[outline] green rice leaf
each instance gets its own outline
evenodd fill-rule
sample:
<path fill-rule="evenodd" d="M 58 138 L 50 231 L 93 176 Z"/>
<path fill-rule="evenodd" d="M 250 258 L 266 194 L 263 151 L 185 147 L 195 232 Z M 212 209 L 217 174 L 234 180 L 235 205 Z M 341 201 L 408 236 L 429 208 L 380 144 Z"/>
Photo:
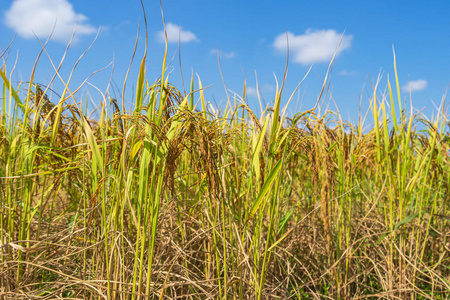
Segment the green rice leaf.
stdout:
<path fill-rule="evenodd" d="M 17 93 L 12 86 L 6 75 L 4 71 L 0 68 L 0 75 L 2 78 L 4 82 L 6 87 L 10 90 L 11 94 L 14 99 L 16 103 L 25 114 L 25 107 L 19 97 Z"/>
<path fill-rule="evenodd" d="M 97 176 L 96 175 L 98 169 L 103 170 L 103 159 L 101 155 L 100 151 L 95 138 L 90 127 L 90 126 L 85 118 L 83 118 L 84 124 L 85 134 L 92 152 L 92 168 L 93 176 Z"/>
<path fill-rule="evenodd" d="M 257 180 L 259 181 L 260 175 L 259 161 L 259 157 L 261 150 L 265 134 L 269 123 L 268 120 L 270 118 L 266 118 L 262 129 L 260 133 L 257 141 L 255 145 L 253 150 L 252 161 L 252 165 L 253 165 Z"/>
<path fill-rule="evenodd" d="M 282 165 L 282 160 L 279 160 L 272 170 L 271 171 L 260 192 L 255 203 L 252 208 L 248 217 L 246 221 L 246 223 L 249 221 L 258 210 L 269 191 L 273 183 L 281 169 Z"/>

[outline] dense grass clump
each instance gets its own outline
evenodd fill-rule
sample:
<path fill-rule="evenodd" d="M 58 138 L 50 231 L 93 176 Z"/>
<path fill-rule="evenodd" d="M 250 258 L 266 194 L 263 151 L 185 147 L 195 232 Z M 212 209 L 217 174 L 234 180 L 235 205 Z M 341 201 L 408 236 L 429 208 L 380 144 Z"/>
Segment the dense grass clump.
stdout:
<path fill-rule="evenodd" d="M 190 94 L 184 94 L 170 84 L 164 61 L 161 79 L 153 84 L 145 79 L 145 54 L 141 63 L 133 110 L 127 112 L 106 91 L 97 120 L 91 120 L 77 99 L 79 91 L 69 89 L 70 79 L 62 83 L 66 86 L 59 99 L 49 98 L 49 89 L 35 83 L 33 73 L 29 82 L 14 86 L 4 64 L 0 71 L 2 79 L 2 108 L 0 118 L 0 298 L 8 299 L 312 299 L 450 299 L 450 167 L 447 119 L 443 106 L 434 120 L 426 121 L 402 108 L 400 92 L 394 96 L 388 80 L 388 94 L 380 95 L 376 89 L 370 101 L 374 126 L 363 130 L 364 121 L 347 125 L 338 115 L 329 111 L 319 116 L 317 106 L 288 118 L 280 106 L 283 84 L 277 88 L 273 105 L 257 117 L 237 95 L 221 112 L 208 111 L 200 79 L 197 92 L 192 78 Z"/>

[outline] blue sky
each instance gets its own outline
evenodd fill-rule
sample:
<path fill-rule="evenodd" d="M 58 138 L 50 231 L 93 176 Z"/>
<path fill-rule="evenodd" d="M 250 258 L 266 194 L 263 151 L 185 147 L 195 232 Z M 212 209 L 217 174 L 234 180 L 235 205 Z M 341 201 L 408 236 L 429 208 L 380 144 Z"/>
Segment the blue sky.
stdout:
<path fill-rule="evenodd" d="M 274 73 L 281 83 L 286 60 L 286 31 L 289 37 L 290 53 L 289 70 L 284 92 L 284 103 L 311 66 L 311 71 L 295 96 L 289 110 L 291 114 L 314 106 L 332 55 L 342 36 L 342 43 L 334 64 L 331 76 L 330 91 L 325 101 L 331 110 L 335 110 L 335 101 L 343 118 L 352 121 L 358 117 L 360 98 L 364 112 L 369 106 L 368 97 L 373 95 L 373 86 L 380 74 L 379 95 L 384 92 L 388 73 L 392 81 L 394 77 L 392 45 L 395 49 L 403 99 L 409 103 L 410 96 L 415 108 L 424 112 L 428 116 L 436 112 L 433 103 L 440 104 L 450 82 L 450 32 L 450 1 L 247 1 L 206 1 L 166 0 L 163 5 L 169 40 L 169 60 L 173 57 L 171 81 L 182 91 L 177 39 L 181 37 L 181 65 L 187 90 L 192 72 L 200 77 L 204 86 L 211 85 L 205 92 L 208 101 L 222 108 L 227 101 L 219 71 L 217 56 L 219 50 L 224 78 L 230 97 L 235 92 L 242 96 L 243 84 L 247 79 L 248 103 L 259 113 L 259 105 L 256 95 L 255 70 L 257 74 L 261 98 L 265 104 L 272 105 L 276 82 Z M 71 87 L 75 87 L 92 73 L 109 65 L 107 69 L 91 77 L 88 82 L 105 92 L 113 69 L 113 87 L 110 94 L 118 98 L 134 47 L 139 21 L 141 21 L 140 40 L 137 56 L 127 83 L 126 103 L 130 104 L 144 47 L 142 10 L 139 1 L 37 0 L 3 0 L 0 9 L 0 46 L 3 53 L 15 35 L 17 35 L 6 56 L 8 69 L 18 60 L 13 79 L 17 81 L 29 79 L 32 66 L 41 48 L 34 34 L 44 41 L 54 27 L 55 31 L 46 49 L 57 64 L 64 52 L 69 37 L 77 23 L 75 38 L 61 70 L 61 75 L 66 79 L 79 56 L 89 47 L 98 32 L 98 38 L 90 51 L 83 57 L 74 74 Z M 155 0 L 144 0 L 148 22 L 148 80 L 153 81 L 160 75 L 164 48 L 161 38 L 163 27 L 159 3 Z M 45 54 L 39 62 L 36 81 L 47 84 L 54 73 Z M 93 103 L 99 103 L 101 95 L 87 84 Z M 62 87 L 56 80 L 53 86 L 59 93 Z"/>

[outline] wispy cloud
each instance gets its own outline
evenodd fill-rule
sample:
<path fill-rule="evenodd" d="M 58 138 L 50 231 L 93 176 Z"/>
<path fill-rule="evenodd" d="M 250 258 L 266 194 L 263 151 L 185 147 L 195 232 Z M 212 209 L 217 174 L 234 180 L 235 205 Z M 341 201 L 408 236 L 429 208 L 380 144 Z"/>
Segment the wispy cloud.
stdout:
<path fill-rule="evenodd" d="M 195 34 L 193 32 L 184 30 L 179 26 L 169 22 L 169 23 L 166 24 L 166 27 L 168 43 L 172 43 L 185 42 L 199 41 Z M 162 30 L 157 33 L 157 37 L 159 42 L 164 43 L 165 41 L 165 37 L 164 30 Z"/>
<path fill-rule="evenodd" d="M 246 90 L 247 95 L 249 96 L 256 97 L 257 95 L 257 91 L 256 87 L 248 87 Z"/>
<path fill-rule="evenodd" d="M 233 51 L 228 52 L 222 51 L 219 50 L 220 57 L 223 58 L 232 58 L 236 57 L 236 53 Z M 211 49 L 210 52 L 212 54 L 217 55 L 218 50 L 216 49 Z"/>
<path fill-rule="evenodd" d="M 270 84 L 265 84 L 261 87 L 260 85 L 259 89 L 260 95 L 261 93 L 263 94 L 270 93 L 275 91 L 275 89 L 274 85 Z M 251 86 L 247 88 L 246 92 L 248 96 L 257 97 L 257 91 L 256 87 Z"/>
<path fill-rule="evenodd" d="M 353 35 L 345 35 L 342 37 L 342 34 L 331 29 L 327 30 L 315 30 L 309 29 L 302 35 L 296 35 L 291 32 L 288 32 L 289 49 L 294 61 L 305 65 L 314 63 L 327 62 L 331 59 L 342 38 L 342 42 L 339 48 L 339 53 L 350 48 L 353 39 Z M 286 35 L 287 34 L 283 33 L 276 37 L 273 46 L 279 51 L 285 53 L 287 48 Z"/>
<path fill-rule="evenodd" d="M 352 71 L 346 70 L 345 69 L 341 71 L 340 70 L 339 75 L 344 76 L 353 76 L 357 75 L 357 72 L 356 71 Z"/>
<path fill-rule="evenodd" d="M 52 38 L 58 42 L 67 43 L 76 27 L 75 40 L 79 39 L 80 35 L 87 35 L 95 33 L 96 29 L 91 25 L 87 23 L 88 19 L 85 15 L 76 13 L 72 5 L 66 0 L 14 0 L 11 6 L 6 12 L 4 21 L 7 26 L 15 31 L 20 36 L 27 39 L 35 36 L 45 39 L 53 32 Z"/>
<path fill-rule="evenodd" d="M 428 85 L 428 81 L 423 79 L 419 79 L 421 80 L 416 80 L 410 81 L 402 87 L 402 91 L 405 92 L 413 92 L 420 91 L 426 89 L 427 85 Z"/>

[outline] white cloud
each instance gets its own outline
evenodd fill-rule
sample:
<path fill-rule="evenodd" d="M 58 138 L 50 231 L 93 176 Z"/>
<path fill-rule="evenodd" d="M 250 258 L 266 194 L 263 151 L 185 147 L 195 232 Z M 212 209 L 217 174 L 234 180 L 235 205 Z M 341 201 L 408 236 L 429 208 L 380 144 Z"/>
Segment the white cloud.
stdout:
<path fill-rule="evenodd" d="M 419 80 L 409 81 L 408 83 L 403 86 L 402 87 L 402 91 L 405 92 L 414 92 L 418 91 L 423 90 L 427 87 L 428 83 L 427 80 L 421 79 Z"/>
<path fill-rule="evenodd" d="M 168 43 L 172 43 L 185 42 L 198 41 L 198 39 L 194 33 L 190 31 L 185 31 L 179 26 L 169 22 L 169 23 L 166 24 L 166 27 Z M 165 41 L 165 37 L 164 30 L 157 32 L 157 35 L 159 42 L 164 43 Z"/>
<path fill-rule="evenodd" d="M 357 75 L 357 72 L 355 71 L 350 71 L 343 69 L 345 70 L 340 71 L 339 74 L 339 75 L 344 76 L 353 76 Z"/>
<path fill-rule="evenodd" d="M 75 37 L 79 38 L 82 35 L 87 35 L 95 33 L 96 29 L 91 25 L 87 23 L 88 18 L 85 15 L 76 13 L 72 5 L 66 0 L 14 0 L 10 8 L 6 11 L 4 21 L 7 26 L 17 32 L 18 35 L 24 38 L 34 38 L 34 34 L 38 37 L 44 39 L 49 37 L 54 29 L 52 39 L 67 44 L 76 26 Z"/>
<path fill-rule="evenodd" d="M 236 57 L 236 53 L 233 51 L 228 52 L 220 51 L 219 49 L 219 54 L 221 58 L 232 58 Z M 211 48 L 210 53 L 213 54 L 217 55 L 218 50 L 216 49 L 212 49 Z"/>
<path fill-rule="evenodd" d="M 270 84 L 264 84 L 262 88 L 262 91 L 267 93 L 272 92 L 276 91 L 275 90 L 275 89 L 274 85 Z"/>
<path fill-rule="evenodd" d="M 249 96 L 256 97 L 257 95 L 257 89 L 254 87 L 248 87 L 246 90 L 247 95 Z"/>
<path fill-rule="evenodd" d="M 275 91 L 275 87 L 271 84 L 265 84 L 261 87 L 259 87 L 259 90 L 260 94 L 268 94 Z M 257 97 L 257 91 L 256 87 L 250 86 L 251 87 L 247 87 L 246 92 L 248 96 Z"/>
<path fill-rule="evenodd" d="M 305 65 L 314 63 L 329 62 L 340 42 L 342 35 L 331 29 L 327 30 L 315 30 L 309 29 L 302 35 L 295 35 L 291 32 L 288 32 L 289 49 L 294 61 Z M 287 48 L 286 38 L 286 34 L 282 33 L 276 37 L 273 46 L 279 51 L 285 53 Z M 341 52 L 351 47 L 353 36 L 351 35 L 344 35 L 339 50 Z"/>

